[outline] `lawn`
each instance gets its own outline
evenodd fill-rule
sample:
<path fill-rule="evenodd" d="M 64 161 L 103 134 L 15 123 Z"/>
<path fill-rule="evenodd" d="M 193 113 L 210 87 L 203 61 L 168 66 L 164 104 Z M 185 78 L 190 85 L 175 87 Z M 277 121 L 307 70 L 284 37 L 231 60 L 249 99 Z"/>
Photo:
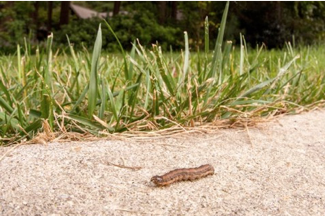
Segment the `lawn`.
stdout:
<path fill-rule="evenodd" d="M 325 92 L 324 65 L 325 50 L 322 46 L 296 47 L 288 42 L 283 50 L 267 50 L 263 45 L 252 49 L 246 45 L 244 37 L 240 35 L 240 46 L 235 46 L 229 41 L 224 41 L 223 37 L 226 26 L 227 3 L 214 50 L 209 50 L 208 20 L 206 22 L 205 49 L 201 51 L 189 49 L 188 36 L 184 31 L 184 49 L 180 52 L 163 53 L 158 43 L 145 49 L 138 40 L 134 42 L 132 50 L 128 52 L 121 47 L 121 55 L 111 54 L 101 50 L 102 28 L 109 28 L 114 33 L 108 24 L 99 27 L 92 51 L 84 50 L 76 51 L 67 39 L 67 50 L 52 50 L 53 35 L 48 36 L 46 48 L 31 49 L 27 40 L 23 46 L 17 46 L 17 54 L 0 57 L 0 135 L 2 144 L 18 142 L 24 139 L 31 139 L 39 132 L 46 131 L 62 133 L 72 131 L 97 135 L 103 131 L 108 133 L 141 130 L 157 130 L 172 127 L 190 127 L 224 119 L 234 123 L 237 119 L 271 116 L 281 113 L 291 113 L 323 105 Z"/>

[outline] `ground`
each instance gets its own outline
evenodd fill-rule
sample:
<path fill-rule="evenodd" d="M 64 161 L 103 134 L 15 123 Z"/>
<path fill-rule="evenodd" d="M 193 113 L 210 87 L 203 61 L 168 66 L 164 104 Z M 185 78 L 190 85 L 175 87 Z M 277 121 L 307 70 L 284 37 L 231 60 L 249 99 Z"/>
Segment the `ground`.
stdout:
<path fill-rule="evenodd" d="M 46 145 L 23 145 L 16 148 L 10 147 L 0 147 L 0 215 L 306 215 L 325 215 L 325 110 L 315 110 L 303 114 L 283 116 L 247 129 L 221 129 L 213 131 L 198 130 L 192 133 L 186 132 L 161 138 L 139 137 L 120 140 L 109 138 L 100 141 L 65 143 L 50 143 Z M 155 187 L 149 182 L 152 175 L 160 175 L 174 169 L 196 167 L 208 163 L 215 168 L 215 174 L 195 181 L 178 182 L 167 187 Z"/>

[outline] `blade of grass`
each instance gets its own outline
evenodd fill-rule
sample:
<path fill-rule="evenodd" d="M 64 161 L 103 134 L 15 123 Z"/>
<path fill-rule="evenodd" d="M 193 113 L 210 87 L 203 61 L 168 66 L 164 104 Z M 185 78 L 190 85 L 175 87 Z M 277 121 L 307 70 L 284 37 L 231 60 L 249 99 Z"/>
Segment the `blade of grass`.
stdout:
<path fill-rule="evenodd" d="M 243 41 L 243 36 L 240 32 L 240 66 L 239 73 L 241 76 L 244 72 L 244 59 L 245 55 Z"/>
<path fill-rule="evenodd" d="M 186 31 L 184 32 L 185 48 L 184 63 L 183 68 L 182 79 L 181 83 L 182 83 L 186 80 L 185 79 L 187 76 L 189 65 L 189 57 L 190 55 L 189 50 L 188 35 Z"/>
<path fill-rule="evenodd" d="M 96 106 L 97 99 L 98 93 L 98 66 L 100 59 L 101 50 L 102 44 L 102 38 L 101 25 L 100 23 L 98 30 L 97 35 L 94 46 L 91 64 L 90 78 L 89 82 L 88 99 L 88 117 L 91 118 L 94 114 Z"/>
<path fill-rule="evenodd" d="M 101 102 L 100 106 L 99 113 L 98 117 L 102 120 L 104 119 L 104 113 L 106 109 L 107 92 L 106 91 L 107 85 L 107 81 L 105 79 L 101 79 L 102 92 L 101 93 Z"/>
<path fill-rule="evenodd" d="M 205 55 L 207 56 L 209 53 L 209 44 L 210 46 L 209 41 L 209 24 L 208 15 L 205 19 Z"/>
<path fill-rule="evenodd" d="M 52 52 L 53 32 L 52 34 L 48 36 L 47 43 L 47 57 L 46 66 L 43 71 L 42 78 L 42 83 L 41 108 L 42 118 L 47 119 L 52 130 L 53 130 L 53 114 L 52 93 Z"/>
<path fill-rule="evenodd" d="M 213 78 L 213 82 L 211 86 L 208 88 L 207 93 L 205 96 L 204 102 L 203 106 L 205 106 L 210 96 L 210 93 L 211 89 L 215 83 L 219 83 L 219 85 L 221 84 L 222 80 L 222 45 L 226 24 L 227 16 L 229 8 L 229 2 L 227 2 L 224 10 L 222 19 L 218 34 L 218 35 L 215 46 L 211 69 L 206 79 Z M 219 72 L 219 76 L 217 78 L 216 76 L 217 72 Z"/>
<path fill-rule="evenodd" d="M 105 23 L 108 28 L 115 38 L 119 45 L 121 52 L 123 56 L 124 62 L 124 72 L 126 80 L 131 80 L 132 78 L 132 77 L 128 69 L 127 61 L 125 53 L 123 47 L 120 42 L 114 31 L 111 27 L 107 22 L 108 21 L 104 20 Z"/>
<path fill-rule="evenodd" d="M 213 56 L 212 65 L 208 78 L 212 78 L 211 77 L 215 78 L 218 70 L 219 74 L 219 79 L 218 77 L 219 85 L 222 79 L 220 79 L 221 75 L 221 68 L 220 68 L 222 60 L 222 46 L 225 28 L 226 27 L 226 23 L 229 7 L 229 2 L 227 2 L 224 10 L 222 19 L 217 38 Z"/>

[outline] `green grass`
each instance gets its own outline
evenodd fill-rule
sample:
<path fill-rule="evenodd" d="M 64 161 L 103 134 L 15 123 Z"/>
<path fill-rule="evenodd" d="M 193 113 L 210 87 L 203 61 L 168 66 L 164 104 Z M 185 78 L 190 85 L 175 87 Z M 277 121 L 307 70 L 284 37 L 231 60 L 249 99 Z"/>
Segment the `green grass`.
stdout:
<path fill-rule="evenodd" d="M 101 52 L 101 28 L 109 28 L 114 33 L 108 24 L 99 27 L 92 53 L 85 51 L 76 52 L 68 40 L 69 49 L 67 53 L 60 50 L 53 52 L 52 47 L 53 35 L 49 36 L 45 50 L 40 49 L 36 50 L 36 55 L 31 55 L 30 46 L 25 42 L 24 46 L 17 46 L 17 56 L 0 56 L 0 135 L 2 144 L 17 142 L 23 138 L 32 139 L 37 132 L 43 131 L 42 125 L 45 120 L 52 131 L 63 132 L 68 131 L 89 132 L 97 136 L 100 131 L 117 132 L 132 130 L 142 130 L 163 129 L 175 125 L 192 126 L 196 123 L 203 123 L 224 119 L 249 118 L 266 116 L 279 112 L 294 112 L 298 109 L 315 106 L 323 102 L 325 90 L 324 66 L 325 49 L 321 47 L 304 47 L 296 49 L 288 43 L 285 49 L 267 51 L 264 47 L 248 48 L 243 36 L 239 47 L 234 47 L 231 42 L 223 40 L 223 34 L 226 27 L 227 4 L 214 51 L 209 50 L 208 20 L 206 18 L 205 48 L 203 52 L 191 52 L 188 43 L 188 34 L 184 32 L 184 52 L 163 54 L 158 44 L 146 49 L 138 42 L 134 42 L 132 51 L 126 53 L 120 45 L 121 54 L 117 55 Z"/>

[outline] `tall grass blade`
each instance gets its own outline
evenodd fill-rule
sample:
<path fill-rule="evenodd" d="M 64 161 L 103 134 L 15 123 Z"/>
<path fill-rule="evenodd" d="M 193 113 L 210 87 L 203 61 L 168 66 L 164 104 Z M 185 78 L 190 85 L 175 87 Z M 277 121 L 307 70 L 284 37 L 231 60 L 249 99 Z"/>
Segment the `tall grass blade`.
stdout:
<path fill-rule="evenodd" d="M 126 80 L 131 80 L 132 78 L 131 74 L 128 69 L 127 61 L 125 52 L 122 45 L 121 44 L 113 29 L 111 27 L 107 22 L 108 21 L 104 20 L 105 23 L 108 28 L 115 38 L 119 45 L 121 52 L 123 56 L 124 62 L 124 68 L 125 76 Z"/>
<path fill-rule="evenodd" d="M 219 80 L 219 84 L 220 84 L 222 80 L 221 77 L 222 73 L 221 69 L 222 55 L 222 46 L 225 28 L 226 27 L 226 23 L 229 7 L 229 2 L 227 2 L 224 10 L 222 19 L 217 38 L 213 57 L 211 70 L 209 75 L 208 78 L 216 78 L 217 71 L 218 73 L 219 71 L 219 76 L 217 79 Z"/>
<path fill-rule="evenodd" d="M 108 84 L 107 86 L 107 82 L 106 79 L 101 79 L 101 84 L 102 88 L 101 95 L 101 102 L 98 116 L 102 121 L 104 118 L 104 113 L 106 109 L 107 92 L 106 91 Z"/>
<path fill-rule="evenodd" d="M 209 44 L 210 46 L 209 42 L 210 44 L 209 39 L 209 24 L 208 15 L 205 19 L 205 55 L 208 55 L 209 51 Z"/>
<path fill-rule="evenodd" d="M 42 93 L 41 100 L 41 108 L 42 118 L 47 119 L 52 130 L 53 128 L 53 114 L 52 93 L 52 52 L 53 32 L 52 34 L 48 36 L 47 43 L 47 53 L 46 66 L 43 71 L 42 78 L 42 85 L 41 89 Z"/>
<path fill-rule="evenodd" d="M 212 63 L 210 71 L 206 79 L 212 78 L 213 79 L 213 83 L 212 84 L 208 89 L 206 94 L 204 98 L 204 102 L 203 107 L 207 104 L 208 99 L 210 96 L 210 92 L 216 82 L 220 85 L 222 81 L 222 57 L 223 59 L 222 52 L 222 46 L 225 28 L 226 26 L 226 21 L 229 8 L 229 2 L 227 2 L 224 10 L 222 19 L 218 34 L 218 36 L 216 41 Z M 218 71 L 218 77 L 216 77 Z"/>
<path fill-rule="evenodd" d="M 149 98 L 151 89 L 151 85 L 150 74 L 148 70 L 146 70 L 146 90 L 145 97 L 144 110 L 148 110 L 147 109 L 149 102 Z"/>
<path fill-rule="evenodd" d="M 20 47 L 21 46 L 17 45 L 17 57 L 18 73 L 18 79 L 19 83 L 22 83 L 22 73 L 21 62 L 21 58 Z"/>
<path fill-rule="evenodd" d="M 100 23 L 98 30 L 93 52 L 91 64 L 90 78 L 89 82 L 88 101 L 88 117 L 91 119 L 94 113 L 96 106 L 97 99 L 98 93 L 98 67 L 100 59 L 101 50 L 102 44 L 102 38 L 101 25 Z"/>
<path fill-rule="evenodd" d="M 189 65 L 189 55 L 190 57 L 189 49 L 188 36 L 187 32 L 184 32 L 185 48 L 184 63 L 183 68 L 182 81 L 181 83 L 185 82 L 184 81 L 187 76 Z"/>
<path fill-rule="evenodd" d="M 245 54 L 245 50 L 244 50 L 245 48 L 243 44 L 243 36 L 240 32 L 240 66 L 239 73 L 241 76 L 244 72 L 244 62 Z"/>

